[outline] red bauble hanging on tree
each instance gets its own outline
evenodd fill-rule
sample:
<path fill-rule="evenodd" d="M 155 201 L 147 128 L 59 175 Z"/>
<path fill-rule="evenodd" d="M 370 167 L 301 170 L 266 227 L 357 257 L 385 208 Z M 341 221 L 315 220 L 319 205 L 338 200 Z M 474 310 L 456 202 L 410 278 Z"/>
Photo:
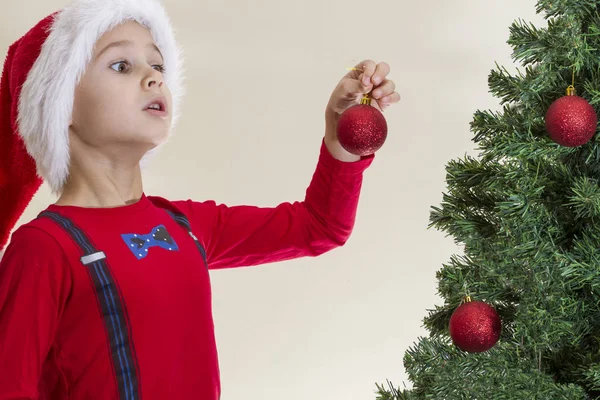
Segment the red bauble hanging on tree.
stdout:
<path fill-rule="evenodd" d="M 567 87 L 567 95 L 555 100 L 548 109 L 545 118 L 546 129 L 551 139 L 562 146 L 571 147 L 576 147 L 585 144 L 594 136 L 597 126 L 597 115 L 595 109 L 583 98 L 576 95 L 574 86 Z"/>
<path fill-rule="evenodd" d="M 370 98 L 366 93 L 361 100 L 361 103 L 353 106 L 345 110 L 341 115 L 338 121 L 337 130 L 338 139 L 342 147 L 351 154 L 362 156 L 366 156 L 374 153 L 382 147 L 387 137 L 387 124 L 385 118 L 381 112 L 370 104 Z"/>
<path fill-rule="evenodd" d="M 495 309 L 487 303 L 479 301 L 471 301 L 471 298 L 467 296 L 464 303 L 459 306 L 454 312 L 450 320 L 449 326 L 450 334 L 454 344 L 462 350 L 473 353 L 485 352 L 494 346 L 497 342 L 500 336 L 502 326 L 500 318 Z"/>

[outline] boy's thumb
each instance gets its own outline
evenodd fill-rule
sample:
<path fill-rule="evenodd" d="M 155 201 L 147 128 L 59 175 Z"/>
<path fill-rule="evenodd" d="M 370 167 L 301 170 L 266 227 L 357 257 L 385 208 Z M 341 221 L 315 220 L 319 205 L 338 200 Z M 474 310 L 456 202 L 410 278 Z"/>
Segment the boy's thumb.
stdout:
<path fill-rule="evenodd" d="M 348 96 L 367 93 L 372 90 L 373 86 L 372 84 L 364 85 L 362 78 L 362 74 L 356 79 L 347 79 L 344 85 L 344 90 Z"/>
<path fill-rule="evenodd" d="M 373 86 L 369 78 L 369 82 L 366 86 L 363 82 L 363 77 L 364 73 L 360 75 L 357 81 L 357 82 L 360 86 L 360 92 L 363 93 L 367 93 L 372 90 Z"/>

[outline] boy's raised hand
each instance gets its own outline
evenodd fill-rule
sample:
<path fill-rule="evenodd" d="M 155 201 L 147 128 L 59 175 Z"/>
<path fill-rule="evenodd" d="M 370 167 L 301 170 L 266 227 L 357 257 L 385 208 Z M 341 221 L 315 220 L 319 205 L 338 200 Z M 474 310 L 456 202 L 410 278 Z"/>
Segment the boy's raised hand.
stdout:
<path fill-rule="evenodd" d="M 364 94 L 370 92 L 370 97 L 372 98 L 371 105 L 383 112 L 388 107 L 392 104 L 399 102 L 400 98 L 399 93 L 395 92 L 395 83 L 391 80 L 387 79 L 390 69 L 389 65 L 384 62 L 376 63 L 371 60 L 365 60 L 358 64 L 345 75 L 340 81 L 334 90 L 331 96 L 327 107 L 336 114 L 340 114 L 348 108 L 359 103 Z"/>

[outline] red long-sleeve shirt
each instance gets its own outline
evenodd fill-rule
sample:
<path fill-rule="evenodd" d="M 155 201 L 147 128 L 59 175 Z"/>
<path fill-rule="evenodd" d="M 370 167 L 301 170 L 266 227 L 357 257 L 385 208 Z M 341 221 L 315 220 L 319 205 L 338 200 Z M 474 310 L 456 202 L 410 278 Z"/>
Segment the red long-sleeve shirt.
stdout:
<path fill-rule="evenodd" d="M 117 208 L 100 209 L 50 205 L 47 210 L 68 218 L 82 229 L 96 248 L 106 253 L 107 266 L 104 270 L 81 264 L 81 252 L 69 234 L 50 218 L 38 218 L 16 230 L 0 264 L 0 399 L 143 400 L 219 399 L 221 391 L 212 313 L 209 270 L 256 265 L 305 256 L 316 256 L 345 243 L 353 228 L 364 171 L 372 162 L 372 156 L 353 163 L 344 163 L 333 158 L 322 143 L 318 164 L 303 202 L 284 203 L 272 208 L 218 205 L 213 201 L 173 201 L 144 195 L 137 203 Z M 188 218 L 194 234 L 206 251 L 208 269 L 191 236 L 169 216 L 164 209 L 182 213 Z M 167 234 L 170 239 L 166 245 L 144 248 L 137 240 L 150 242 L 151 235 L 163 237 Z"/>

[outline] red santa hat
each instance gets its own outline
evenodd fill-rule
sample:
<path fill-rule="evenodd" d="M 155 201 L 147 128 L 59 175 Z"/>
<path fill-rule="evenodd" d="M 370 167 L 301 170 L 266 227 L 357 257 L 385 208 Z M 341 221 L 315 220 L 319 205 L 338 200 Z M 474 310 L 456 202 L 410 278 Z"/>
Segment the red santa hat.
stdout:
<path fill-rule="evenodd" d="M 6 245 L 11 231 L 45 179 L 54 194 L 60 194 L 68 176 L 69 166 L 69 126 L 72 114 L 75 88 L 81 78 L 92 55 L 95 44 L 102 35 L 123 22 L 133 20 L 145 26 L 150 32 L 163 56 L 166 71 L 164 76 L 173 96 L 173 127 L 177 119 L 183 92 L 182 53 L 175 40 L 169 17 L 159 0 L 75 0 L 63 9 L 46 17 L 9 47 L 0 82 L 0 251 Z"/>

